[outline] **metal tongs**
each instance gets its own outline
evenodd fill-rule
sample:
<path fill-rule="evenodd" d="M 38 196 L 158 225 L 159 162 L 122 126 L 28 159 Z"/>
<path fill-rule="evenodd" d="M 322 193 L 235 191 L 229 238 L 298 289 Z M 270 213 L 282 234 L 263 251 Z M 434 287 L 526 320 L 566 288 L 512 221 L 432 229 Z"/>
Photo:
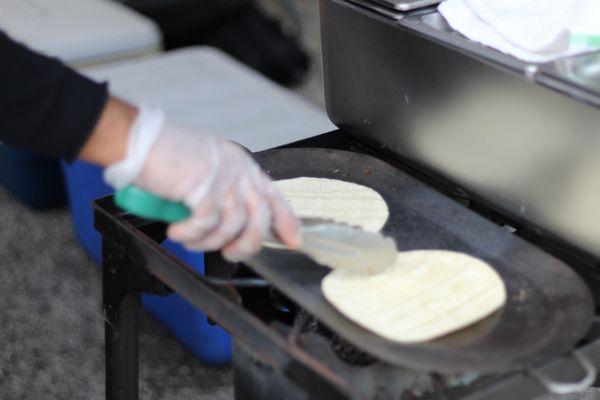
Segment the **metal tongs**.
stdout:
<path fill-rule="evenodd" d="M 301 246 L 297 251 L 306 255 L 318 263 L 335 269 L 342 268 L 349 269 L 353 271 L 373 274 L 381 271 L 394 263 L 397 257 L 397 248 L 394 240 L 379 233 L 369 232 L 359 228 L 325 219 L 315 218 L 301 218 L 303 241 Z M 264 247 L 283 249 L 289 249 L 275 237 L 271 236 L 263 242 Z"/>
<path fill-rule="evenodd" d="M 357 272 L 372 273 L 380 272 L 395 262 L 397 255 L 397 248 L 394 240 L 379 233 L 367 232 L 360 228 L 347 225 L 324 219 L 314 218 L 301 218 L 303 241 L 301 247 L 296 250 L 308 256 L 318 263 L 333 268 L 347 268 Z M 171 223 L 184 220 L 192 214 L 184 204 L 167 200 L 154 195 L 135 186 L 130 186 L 115 193 L 115 202 L 117 206 L 139 217 Z M 295 251 L 288 248 L 273 235 L 262 243 L 266 247 Z"/>

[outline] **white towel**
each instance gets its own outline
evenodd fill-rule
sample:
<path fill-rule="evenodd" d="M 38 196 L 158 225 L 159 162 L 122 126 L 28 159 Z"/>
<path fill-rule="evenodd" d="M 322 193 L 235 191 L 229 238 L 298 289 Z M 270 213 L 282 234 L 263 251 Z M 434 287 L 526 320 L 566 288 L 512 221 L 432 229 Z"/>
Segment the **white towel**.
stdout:
<path fill-rule="evenodd" d="M 439 6 L 439 11 L 446 19 L 451 27 L 470 39 L 528 62 L 541 63 L 600 49 L 600 0 L 547 0 L 543 2 L 520 0 L 447 0 Z"/>

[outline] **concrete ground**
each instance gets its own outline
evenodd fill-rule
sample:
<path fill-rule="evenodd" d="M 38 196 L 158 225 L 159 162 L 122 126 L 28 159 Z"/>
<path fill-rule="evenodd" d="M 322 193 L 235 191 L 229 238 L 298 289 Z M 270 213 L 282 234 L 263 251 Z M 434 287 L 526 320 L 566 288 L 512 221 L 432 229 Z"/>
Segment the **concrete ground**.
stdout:
<path fill-rule="evenodd" d="M 103 352 L 103 318 L 101 310 L 101 284 L 99 270 L 86 256 L 74 240 L 69 214 L 65 210 L 37 212 L 26 209 L 16 202 L 5 192 L 0 190 L 0 324 L 0 398 L 25 400 L 104 399 Z M 150 400 L 221 399 L 233 399 L 229 367 L 213 368 L 204 366 L 174 340 L 167 331 L 145 314 L 141 322 L 141 398 Z M 304 41 L 314 57 L 313 69 L 307 82 L 295 91 L 319 105 L 323 105 L 322 80 L 320 70 L 316 0 L 298 0 L 298 4 L 304 23 Z M 260 0 L 277 16 L 282 12 L 276 0 Z M 586 395 L 570 396 L 563 399 L 600 399 L 596 391 L 590 391 Z"/>

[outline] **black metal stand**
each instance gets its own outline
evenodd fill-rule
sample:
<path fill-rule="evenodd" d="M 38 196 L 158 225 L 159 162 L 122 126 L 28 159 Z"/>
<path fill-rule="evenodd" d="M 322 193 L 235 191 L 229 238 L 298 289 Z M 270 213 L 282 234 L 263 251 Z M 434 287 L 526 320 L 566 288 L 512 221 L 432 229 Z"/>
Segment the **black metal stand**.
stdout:
<path fill-rule="evenodd" d="M 226 279 L 208 279 L 200 276 L 193 270 L 166 254 L 158 245 L 164 237 L 164 227 L 131 218 L 124 218 L 123 213 L 116 209 L 111 197 L 95 202 L 95 227 L 103 236 L 103 292 L 106 317 L 106 400 L 138 400 L 138 332 L 137 317 L 141 293 L 164 295 L 175 291 L 197 308 L 205 311 L 208 317 L 215 321 L 259 355 L 264 362 L 278 370 L 284 371 L 295 384 L 305 384 L 332 400 L 348 399 L 352 397 L 346 388 L 348 384 L 327 371 L 318 361 L 297 346 L 290 346 L 285 337 L 274 331 L 261 320 L 245 311 L 234 297 L 223 295 L 234 290 L 234 286 L 264 286 L 264 281 L 257 279 L 230 280 Z"/>
<path fill-rule="evenodd" d="M 105 317 L 106 395 L 107 400 L 138 400 L 139 378 L 138 312 L 140 307 L 140 295 L 127 279 L 123 256 L 111 249 L 114 244 L 104 243 L 103 293 Z"/>
<path fill-rule="evenodd" d="M 105 328 L 107 374 L 106 375 L 106 388 L 107 398 L 111 400 L 138 400 L 138 323 L 137 319 L 140 300 L 139 294 L 127 294 L 117 310 L 116 319 L 106 321 Z"/>

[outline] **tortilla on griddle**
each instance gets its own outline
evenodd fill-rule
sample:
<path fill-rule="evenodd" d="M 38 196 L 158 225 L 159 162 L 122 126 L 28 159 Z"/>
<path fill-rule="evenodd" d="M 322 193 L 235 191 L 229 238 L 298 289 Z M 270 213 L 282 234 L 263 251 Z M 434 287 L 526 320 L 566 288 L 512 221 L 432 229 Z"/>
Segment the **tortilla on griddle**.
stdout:
<path fill-rule="evenodd" d="M 410 343 L 428 341 L 445 335 L 470 325 L 488 316 L 503 306 L 506 301 L 506 289 L 500 276 L 490 265 L 474 257 L 462 253 L 440 250 L 418 250 L 399 253 L 395 264 L 382 273 L 371 275 L 340 269 L 334 270 L 323 279 L 321 289 L 326 299 L 348 318 L 378 335 L 397 342 Z"/>
<path fill-rule="evenodd" d="M 275 184 L 287 200 L 298 217 L 307 217 L 331 219 L 335 222 L 360 227 L 366 231 L 377 232 L 384 226 L 389 216 L 389 210 L 387 204 L 380 194 L 368 187 L 354 183 L 340 180 L 325 178 L 302 177 L 276 181 Z"/>
<path fill-rule="evenodd" d="M 506 300 L 506 289 L 498 273 L 488 264 L 474 257 L 462 253 L 439 250 L 418 250 L 398 253 L 397 262 L 381 274 L 362 273 L 341 269 L 337 269 L 328 274 L 321 283 L 321 289 L 326 299 L 344 315 L 358 324 L 385 338 L 395 341 L 409 343 L 428 341 L 445 335 L 470 325 L 486 317 L 503 306 Z M 389 209 L 384 199 L 373 189 L 355 183 L 325 178 L 302 177 L 274 182 L 299 217 L 317 217 L 361 227 L 368 231 L 377 232 L 383 227 L 389 216 Z"/>

